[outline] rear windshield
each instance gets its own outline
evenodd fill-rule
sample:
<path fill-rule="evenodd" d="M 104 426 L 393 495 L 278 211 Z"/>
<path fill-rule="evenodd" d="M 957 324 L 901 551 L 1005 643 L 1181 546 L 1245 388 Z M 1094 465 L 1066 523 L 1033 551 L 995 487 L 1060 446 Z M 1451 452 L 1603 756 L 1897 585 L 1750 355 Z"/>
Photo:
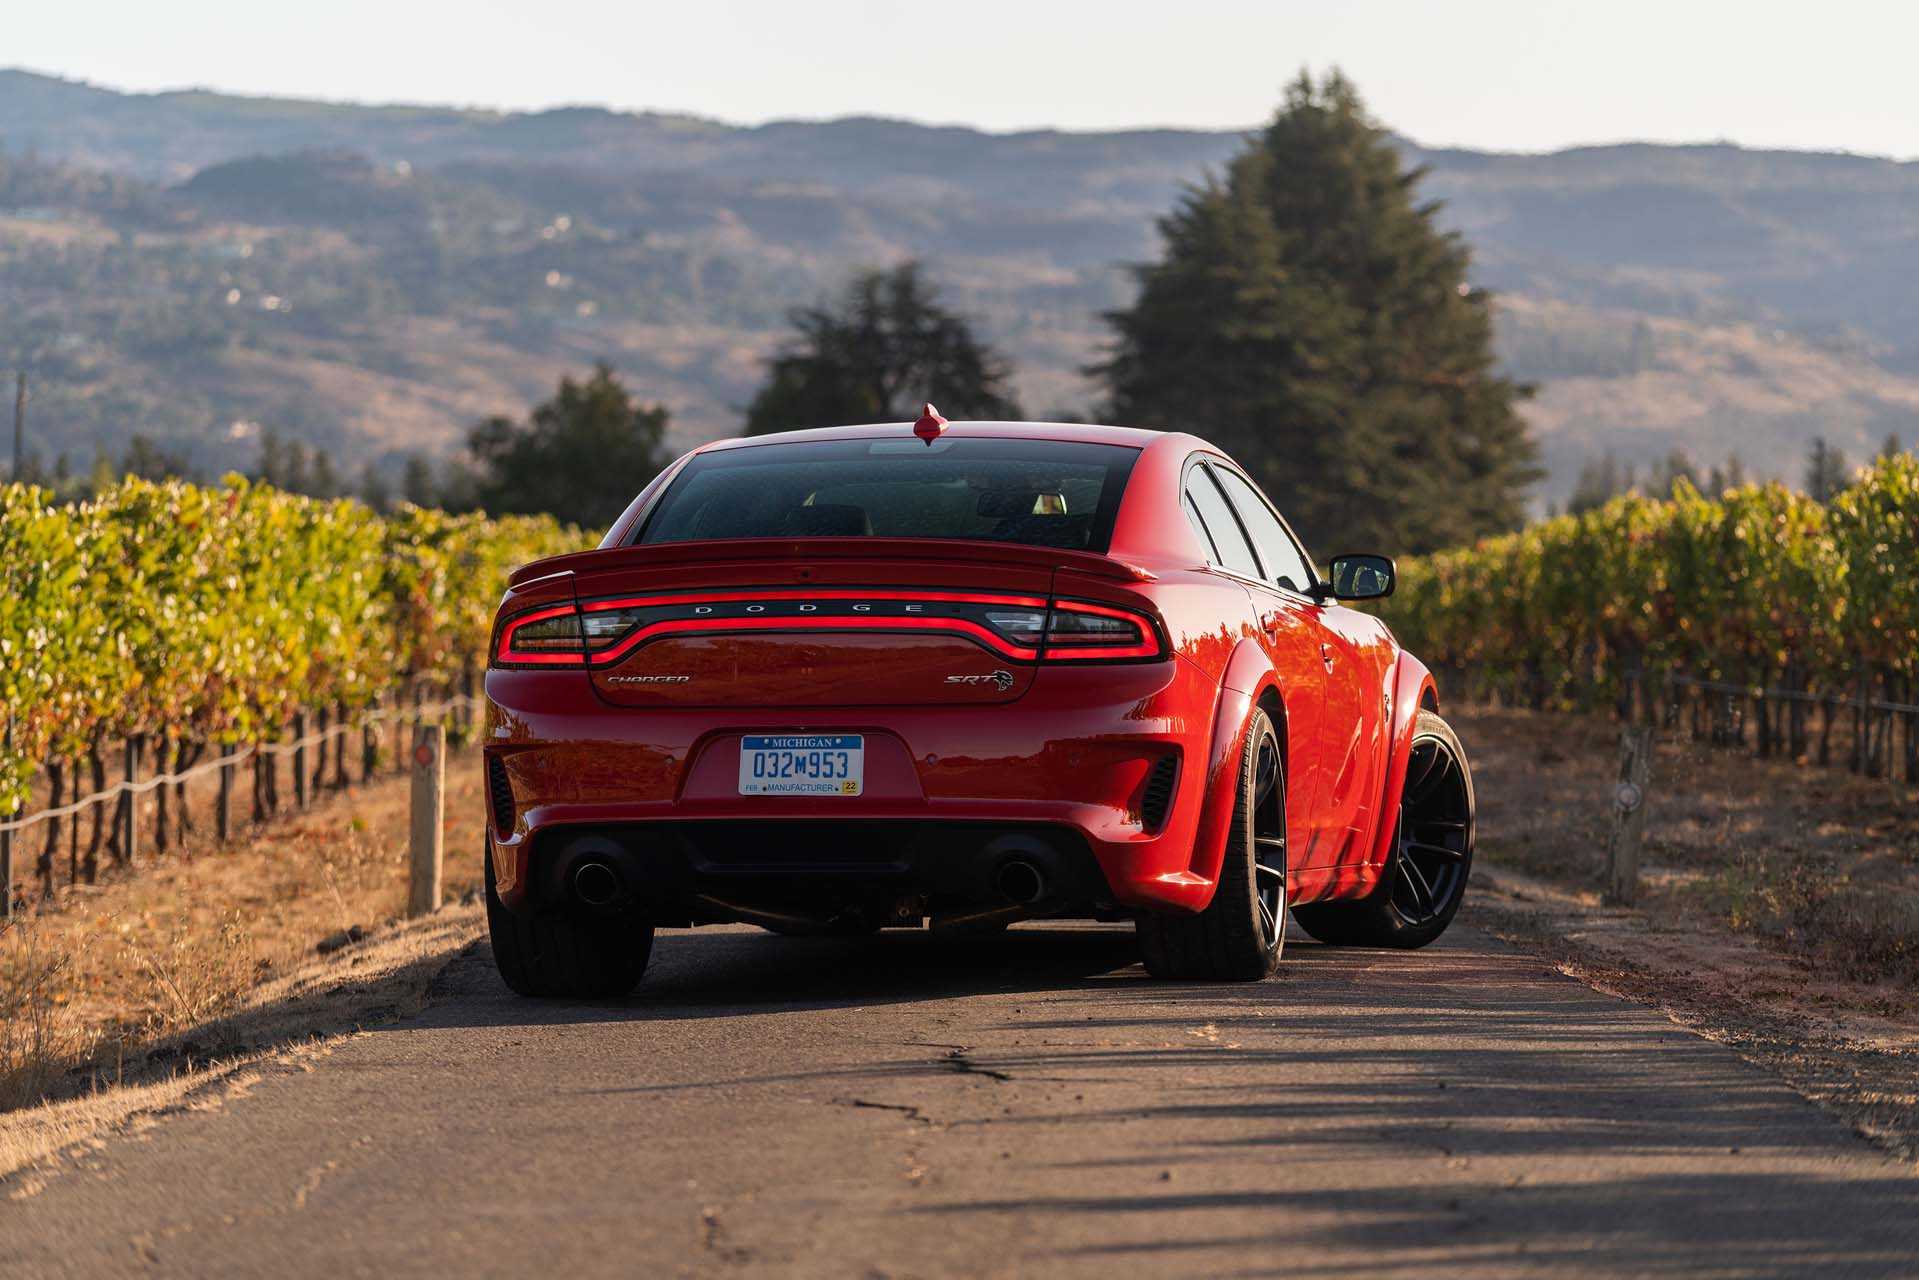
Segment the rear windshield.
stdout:
<path fill-rule="evenodd" d="M 1044 440 L 949 438 L 927 444 L 915 438 L 768 444 L 696 455 L 670 485 L 636 539 L 647 544 L 710 539 L 825 537 L 941 538 L 1009 542 L 1064 549 L 1104 551 L 1109 542 L 1120 496 L 1139 450 L 1123 446 Z"/>

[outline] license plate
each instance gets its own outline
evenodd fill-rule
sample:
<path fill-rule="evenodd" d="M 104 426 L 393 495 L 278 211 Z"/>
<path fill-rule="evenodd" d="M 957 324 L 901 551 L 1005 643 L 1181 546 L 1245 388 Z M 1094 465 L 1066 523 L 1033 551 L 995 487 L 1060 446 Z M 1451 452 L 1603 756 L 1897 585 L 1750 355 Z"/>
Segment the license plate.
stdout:
<path fill-rule="evenodd" d="M 740 795 L 811 795 L 860 796 L 863 784 L 863 737 L 859 735 L 764 735 L 742 737 L 739 776 Z"/>

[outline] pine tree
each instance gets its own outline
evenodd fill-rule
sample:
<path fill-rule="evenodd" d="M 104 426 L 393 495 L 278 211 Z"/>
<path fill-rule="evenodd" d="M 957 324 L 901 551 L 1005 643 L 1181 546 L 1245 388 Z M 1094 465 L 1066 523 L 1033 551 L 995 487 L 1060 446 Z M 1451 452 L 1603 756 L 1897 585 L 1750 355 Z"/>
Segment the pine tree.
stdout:
<path fill-rule="evenodd" d="M 593 528 L 610 525 L 631 500 L 670 461 L 663 444 L 669 416 L 665 406 L 641 406 L 606 364 L 601 362 L 584 382 L 563 376 L 554 397 L 533 409 L 525 426 L 503 417 L 489 418 L 472 428 L 468 444 L 476 469 L 473 495 L 478 504 L 494 514 L 549 514 Z"/>
<path fill-rule="evenodd" d="M 119 474 L 155 481 L 174 479 L 197 481 L 200 477 L 188 458 L 181 451 L 163 446 L 143 434 L 136 433 L 131 438 L 118 468 Z"/>
<path fill-rule="evenodd" d="M 1746 482 L 1745 465 L 1737 453 L 1728 455 L 1723 465 L 1714 467 L 1709 475 L 1705 491 L 1708 495 L 1716 498 L 1728 490 L 1743 487 Z"/>
<path fill-rule="evenodd" d="M 1436 204 L 1415 199 L 1422 171 L 1404 169 L 1388 134 L 1368 118 L 1354 88 L 1336 71 L 1318 83 L 1302 72 L 1270 126 L 1231 162 L 1225 177 L 1193 190 L 1161 224 L 1165 256 L 1136 270 L 1141 292 L 1133 307 L 1107 316 L 1116 334 L 1110 358 L 1092 370 L 1108 387 L 1112 419 L 1123 424 L 1193 431 L 1221 445 L 1251 471 L 1311 544 L 1330 551 L 1370 545 L 1395 552 L 1421 552 L 1519 525 L 1524 516 L 1524 491 L 1537 477 L 1534 447 L 1514 406 L 1527 390 L 1495 374 L 1489 296 L 1468 284 L 1469 251 L 1457 236 L 1437 229 Z"/>
<path fill-rule="evenodd" d="M 1647 491 L 1649 496 L 1659 499 L 1666 499 L 1671 497 L 1675 488 L 1682 480 L 1696 489 L 1701 479 L 1698 469 L 1684 448 L 1674 447 L 1666 457 L 1652 467 L 1648 477 Z"/>
<path fill-rule="evenodd" d="M 361 502 L 375 511 L 384 514 L 390 511 L 393 505 L 393 491 L 386 478 L 375 464 L 369 463 L 363 467 L 358 488 L 358 496 Z"/>
<path fill-rule="evenodd" d="M 1598 508 L 1614 497 L 1632 490 L 1636 485 L 1634 469 L 1629 463 L 1623 467 L 1612 453 L 1608 452 L 1599 460 L 1588 459 L 1582 466 L 1566 508 L 1568 514 L 1576 515 Z"/>
<path fill-rule="evenodd" d="M 433 507 L 439 505 L 440 493 L 431 462 L 425 455 L 415 453 L 407 456 L 404 465 L 401 489 L 402 498 L 407 502 L 420 507 Z"/>
<path fill-rule="evenodd" d="M 974 334 L 967 320 L 940 305 L 936 291 L 923 280 L 918 263 L 908 262 L 891 270 L 864 272 L 855 278 L 836 307 L 799 308 L 789 316 L 798 334 L 792 345 L 770 362 L 768 379 L 749 405 L 744 432 L 749 435 L 848 424 L 916 419 L 924 402 L 933 401 L 950 419 L 1017 419 L 1022 415 L 1011 390 L 1009 364 Z"/>
<path fill-rule="evenodd" d="M 314 497 L 328 499 L 340 496 L 341 486 L 330 455 L 325 450 L 316 448 L 313 453 L 305 492 Z"/>
<path fill-rule="evenodd" d="M 1824 504 L 1849 484 L 1851 469 L 1843 452 L 1827 444 L 1823 437 L 1813 439 L 1808 451 L 1805 475 L 1805 492 L 1816 501 Z"/>

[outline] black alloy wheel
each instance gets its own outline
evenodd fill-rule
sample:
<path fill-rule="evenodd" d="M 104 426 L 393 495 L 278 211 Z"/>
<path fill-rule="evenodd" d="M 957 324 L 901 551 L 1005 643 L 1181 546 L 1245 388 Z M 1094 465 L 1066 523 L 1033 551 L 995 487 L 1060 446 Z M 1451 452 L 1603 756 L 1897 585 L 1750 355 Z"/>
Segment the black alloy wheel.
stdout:
<path fill-rule="evenodd" d="M 1469 878 L 1474 850 L 1476 809 L 1469 763 L 1455 731 L 1433 711 L 1418 711 L 1391 849 L 1376 888 L 1364 899 L 1314 902 L 1294 907 L 1293 919 L 1312 937 L 1329 945 L 1410 948 L 1422 947 L 1442 935 L 1461 907 Z"/>
<path fill-rule="evenodd" d="M 1288 888 L 1284 756 L 1273 723 L 1263 709 L 1251 713 L 1240 756 L 1234 807 L 1217 883 L 1210 904 L 1196 915 L 1154 914 L 1142 916 L 1137 925 L 1145 966 L 1154 977 L 1187 980 L 1257 980 L 1273 975 L 1283 950 L 1288 912 Z"/>
<path fill-rule="evenodd" d="M 1416 739 L 1412 749 L 1399 814 L 1390 902 L 1408 925 L 1425 925 L 1455 910 L 1465 885 L 1470 848 L 1471 798 L 1462 760 L 1447 740 L 1436 735 Z"/>
<path fill-rule="evenodd" d="M 1276 737 L 1269 728 L 1257 742 L 1253 776 L 1253 842 L 1255 889 L 1263 949 L 1272 956 L 1266 967 L 1269 972 L 1283 950 L 1288 912 L 1286 819 L 1281 781 L 1283 760 Z"/>

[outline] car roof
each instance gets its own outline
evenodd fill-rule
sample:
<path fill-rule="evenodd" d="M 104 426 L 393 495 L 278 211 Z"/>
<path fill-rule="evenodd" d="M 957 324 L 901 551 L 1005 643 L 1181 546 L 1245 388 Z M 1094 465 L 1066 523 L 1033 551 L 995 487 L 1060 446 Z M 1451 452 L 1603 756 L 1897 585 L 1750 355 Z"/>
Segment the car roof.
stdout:
<path fill-rule="evenodd" d="M 1116 445 L 1142 449 L 1163 436 L 1162 432 L 1113 426 L 1070 423 L 1015 421 L 956 421 L 947 423 L 942 436 L 958 438 L 1020 438 Z M 911 421 L 812 429 L 719 440 L 700 447 L 696 453 L 775 444 L 868 439 L 913 438 L 914 425 Z"/>

